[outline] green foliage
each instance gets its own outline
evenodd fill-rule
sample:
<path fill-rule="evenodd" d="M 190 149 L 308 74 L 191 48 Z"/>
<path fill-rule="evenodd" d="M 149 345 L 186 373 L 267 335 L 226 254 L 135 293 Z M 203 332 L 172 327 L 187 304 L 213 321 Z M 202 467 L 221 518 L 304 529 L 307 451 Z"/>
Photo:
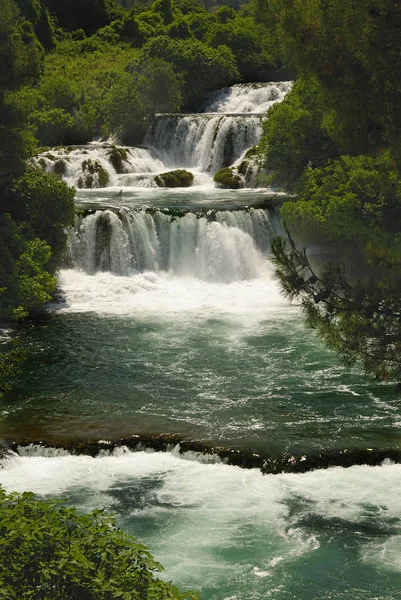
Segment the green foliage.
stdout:
<path fill-rule="evenodd" d="M 394 171 L 388 169 L 388 164 L 384 156 L 380 161 L 366 156 L 349 157 L 344 155 L 321 168 L 308 168 L 298 183 L 298 193 L 297 202 L 287 203 L 282 207 L 282 215 L 292 232 L 302 239 L 344 242 L 351 242 L 353 246 L 357 245 L 368 257 L 372 246 L 393 251 L 401 248 L 401 182 Z"/>
<path fill-rule="evenodd" d="M 36 36 L 34 30 L 32 23 L 22 16 L 18 9 L 16 2 L 12 0 L 0 0 L 0 62 L 1 66 L 0 73 L 0 103 L 2 102 L 5 91 L 19 87 L 25 80 L 36 81 L 40 74 L 43 57 L 43 49 Z"/>
<path fill-rule="evenodd" d="M 271 182 L 279 185 L 288 191 L 292 192 L 306 167 L 320 166 L 338 153 L 333 143 L 321 125 L 325 115 L 325 110 L 320 101 L 319 88 L 313 81 L 299 80 L 293 87 L 282 102 L 273 106 L 268 113 L 268 118 L 263 125 L 263 133 L 258 150 L 265 158 L 265 167 L 271 175 Z"/>
<path fill-rule="evenodd" d="M 214 26 L 210 28 L 206 37 L 207 42 L 212 46 L 226 45 L 231 49 L 235 57 L 242 79 L 246 81 L 268 81 L 275 78 L 280 64 L 275 41 L 269 34 L 265 27 L 256 24 L 251 17 L 241 17 L 231 8 L 225 6 L 220 8 L 216 13 L 218 21 Z"/>
<path fill-rule="evenodd" d="M 8 185 L 12 178 L 23 173 L 25 169 L 25 162 L 28 157 L 33 151 L 35 141 L 31 133 L 26 127 L 26 125 L 23 112 L 16 106 L 7 97 L 3 103 L 0 102 L 0 190 Z M 2 198 L 0 192 L 0 212 L 2 204 Z"/>
<path fill-rule="evenodd" d="M 36 35 L 41 44 L 47 49 L 53 48 L 53 30 L 49 14 L 43 0 L 15 0 L 21 13 L 26 19 L 32 23 Z"/>
<path fill-rule="evenodd" d="M 149 41 L 143 49 L 145 61 L 148 58 L 159 58 L 170 62 L 177 73 L 181 73 L 184 81 L 183 92 L 184 105 L 188 108 L 195 106 L 204 95 L 208 92 L 231 84 L 239 78 L 234 56 L 227 46 L 219 46 L 216 50 L 197 40 L 188 40 L 172 39 L 166 36 L 160 36 Z"/>
<path fill-rule="evenodd" d="M 13 183 L 9 193 L 12 216 L 19 221 L 25 221 L 29 226 L 31 238 L 39 238 L 44 241 L 50 246 L 52 253 L 51 265 L 55 267 L 65 247 L 66 239 L 65 228 L 73 224 L 74 220 L 74 205 L 73 201 L 75 190 L 69 187 L 55 176 L 44 172 L 39 169 L 28 168 L 27 172 Z"/>
<path fill-rule="evenodd" d="M 43 0 L 51 14 L 56 17 L 60 26 L 64 29 L 71 31 L 82 29 L 87 34 L 93 33 L 98 29 L 108 24 L 113 18 L 115 14 L 114 9 L 114 0 L 67 0 L 63 3 L 58 0 Z"/>
<path fill-rule="evenodd" d="M 109 92 L 104 105 L 106 129 L 110 134 L 118 134 L 124 143 L 137 143 L 141 141 L 146 131 L 149 115 L 155 112 L 174 111 L 179 109 L 181 102 L 180 88 L 181 78 L 176 74 L 171 65 L 159 58 L 152 58 L 131 65 L 128 71 L 121 75 Z"/>
<path fill-rule="evenodd" d="M 71 132 L 74 125 L 74 120 L 71 114 L 60 108 L 52 109 L 32 112 L 30 116 L 31 125 L 35 126 L 35 134 L 38 141 L 41 145 L 53 146 L 61 144 L 68 143 L 71 139 Z"/>
<path fill-rule="evenodd" d="M 180 593 L 176 587 L 159 579 L 157 575 L 163 568 L 155 561 L 147 548 L 122 531 L 116 528 L 115 519 L 98 510 L 86 515 L 79 515 L 75 508 L 65 508 L 55 501 L 36 500 L 32 493 L 6 495 L 0 488 L 0 599 L 22 598 L 54 600 L 138 600 L 197 599 L 194 593 Z"/>
<path fill-rule="evenodd" d="M 24 317 L 31 311 L 38 309 L 43 303 L 50 300 L 55 287 L 55 279 L 47 270 L 52 251 L 47 243 L 37 238 L 30 239 L 23 225 L 18 226 L 8 214 L 0 215 L 0 249 L 1 253 L 0 276 L 0 318 L 11 317 L 17 319 Z"/>
<path fill-rule="evenodd" d="M 180 17 L 180 12 L 175 6 L 172 0 L 155 0 L 152 5 L 152 12 L 157 13 L 162 17 L 164 24 L 168 25 L 173 21 L 175 17 Z"/>
<path fill-rule="evenodd" d="M 234 173 L 233 169 L 229 167 L 225 167 L 218 170 L 215 174 L 213 178 L 214 182 L 218 184 L 219 187 L 230 189 L 238 189 L 243 187 L 243 182 L 240 176 Z"/>
<path fill-rule="evenodd" d="M 322 91 L 322 101 L 332 113 L 330 120 L 330 133 L 342 153 L 363 154 L 375 152 L 378 147 L 389 147 L 398 162 L 401 158 L 401 119 L 398 109 L 401 94 L 399 60 L 401 34 L 401 4 L 387 0 L 357 0 L 353 2 L 344 2 L 340 0 L 311 0 L 306 3 L 301 0 L 257 0 L 258 16 L 265 21 L 271 19 L 276 22 L 287 57 L 303 77 L 317 79 Z"/>
<path fill-rule="evenodd" d="M 193 184 L 194 176 L 192 173 L 182 169 L 176 170 L 160 174 L 155 177 L 155 181 L 159 187 L 167 187 L 171 188 L 182 187 L 189 187 Z"/>

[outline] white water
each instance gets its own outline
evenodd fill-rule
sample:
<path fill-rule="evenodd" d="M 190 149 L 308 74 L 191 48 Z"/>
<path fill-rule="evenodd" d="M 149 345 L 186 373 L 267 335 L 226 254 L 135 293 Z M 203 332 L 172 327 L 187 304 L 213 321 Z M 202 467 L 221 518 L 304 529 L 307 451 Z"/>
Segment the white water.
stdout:
<path fill-rule="evenodd" d="M 60 274 L 60 283 L 66 303 L 59 305 L 61 311 L 76 312 L 95 311 L 99 314 L 132 315 L 156 315 L 187 314 L 194 318 L 207 318 L 214 314 L 235 315 L 240 321 L 257 322 L 273 311 L 287 314 L 292 310 L 280 294 L 276 283 L 272 277 L 272 268 L 267 259 L 272 232 L 270 213 L 263 209 L 249 209 L 249 211 L 218 211 L 213 214 L 214 222 L 190 212 L 178 218 L 156 210 L 152 215 L 144 211 L 112 210 L 101 211 L 77 220 L 76 230 L 70 232 L 70 256 L 75 268 L 62 270 Z"/>
<path fill-rule="evenodd" d="M 292 86 L 292 82 L 286 81 L 284 82 L 241 84 L 225 88 L 211 94 L 207 102 L 203 108 L 203 112 L 214 113 L 212 112 L 225 113 L 265 113 L 277 102 L 282 101 Z"/>
<path fill-rule="evenodd" d="M 198 170 L 213 174 L 219 169 L 234 164 L 244 153 L 248 148 L 258 143 L 262 130 L 261 116 L 250 115 L 246 116 L 240 115 L 236 116 L 190 115 L 181 117 L 175 116 L 158 116 L 149 130 L 145 139 L 145 143 L 156 149 L 166 167 L 173 168 L 179 167 L 189 169 L 194 168 Z"/>
<path fill-rule="evenodd" d="M 213 215 L 214 221 L 190 212 L 177 218 L 159 211 L 150 214 L 144 211 L 112 210 L 98 211 L 84 218 L 77 218 L 76 228 L 70 234 L 70 253 L 75 266 L 90 274 L 100 271 L 109 271 L 118 275 L 128 275 L 145 271 L 166 271 L 178 277 L 194 277 L 201 280 L 225 283 L 233 281 L 263 277 L 267 271 L 266 259 L 261 252 L 268 250 L 271 237 L 271 225 L 269 213 L 265 210 L 252 208 L 248 211 L 218 211 Z"/>
<path fill-rule="evenodd" d="M 360 542 L 356 547 L 356 568 L 380 566 L 390 573 L 401 573 L 401 498 L 399 491 L 401 484 L 401 465 L 388 464 L 378 467 L 356 466 L 348 469 L 336 468 L 299 475 L 284 474 L 263 476 L 258 470 L 245 470 L 220 463 L 208 464 L 207 459 L 191 454 L 181 457 L 174 451 L 165 453 L 131 452 L 123 448 L 96 458 L 84 456 L 74 457 L 63 451 L 39 450 L 34 448 L 3 460 L 0 481 L 7 491 L 33 491 L 39 495 L 51 495 L 69 499 L 82 510 L 104 507 L 119 513 L 125 528 L 140 532 L 139 537 L 149 544 L 167 570 L 167 577 L 179 582 L 181 586 L 235 590 L 235 598 L 288 598 L 285 591 L 289 581 L 288 572 L 302 570 L 308 563 L 312 564 L 334 544 L 324 528 L 331 526 L 335 536 L 334 522 L 340 523 L 349 544 L 354 546 L 360 529 Z M 367 537 L 362 531 L 367 525 L 372 529 L 382 527 L 382 535 Z M 323 581 L 336 582 L 335 571 L 320 574 Z M 317 579 L 313 571 L 306 571 L 304 576 L 313 582 Z M 318 598 L 344 597 L 325 595 L 322 588 Z M 367 590 L 360 598 L 374 598 Z M 359 581 L 358 592 L 364 589 L 365 581 Z M 146 522 L 152 522 L 154 527 L 146 531 Z M 238 555 L 236 564 L 228 557 Z M 213 598 L 226 598 L 222 592 Z M 356 598 L 351 591 L 347 598 Z"/>
<path fill-rule="evenodd" d="M 155 175 L 176 168 L 185 168 L 193 172 L 195 177 L 194 186 L 213 186 L 212 176 L 219 168 L 232 165 L 239 161 L 247 149 L 258 143 L 262 129 L 262 119 L 273 104 L 282 100 L 291 87 L 291 82 L 278 82 L 276 83 L 240 84 L 213 93 L 203 113 L 188 115 L 157 115 L 145 138 L 144 143 L 147 148 L 124 148 L 127 153 L 127 159 L 122 161 L 121 173 L 116 173 L 110 158 L 113 147 L 109 144 L 90 144 L 84 147 L 72 147 L 64 149 L 52 149 L 37 157 L 34 162 L 40 165 L 47 171 L 52 171 L 61 166 L 64 171 L 61 176 L 69 185 L 77 187 L 87 187 L 84 183 L 87 173 L 83 163 L 88 160 L 95 161 L 107 172 L 109 179 L 107 187 L 116 188 L 120 190 L 130 188 L 156 188 Z M 102 184 L 96 172 L 91 183 L 91 188 L 101 188 Z M 250 179 L 244 182 L 249 186 Z"/>

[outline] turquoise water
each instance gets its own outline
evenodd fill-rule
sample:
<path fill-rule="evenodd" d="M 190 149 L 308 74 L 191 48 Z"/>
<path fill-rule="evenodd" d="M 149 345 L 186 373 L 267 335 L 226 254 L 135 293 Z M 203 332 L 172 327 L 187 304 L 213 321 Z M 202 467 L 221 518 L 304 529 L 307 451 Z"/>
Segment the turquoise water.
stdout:
<path fill-rule="evenodd" d="M 389 464 L 378 467 L 331 468 L 300 475 L 262 475 L 260 471 L 204 462 L 205 458 L 190 454 L 181 457 L 176 453 L 129 452 L 121 449 L 112 455 L 93 458 L 31 448 L 20 456 L 3 461 L 1 480 L 7 489 L 31 489 L 41 495 L 59 496 L 83 510 L 104 507 L 117 513 L 120 525 L 147 543 L 166 569 L 165 578 L 173 580 L 183 588 L 200 589 L 201 598 L 210 600 L 262 598 L 308 600 L 395 600 L 400 597 L 401 567 L 401 541 L 400 502 L 401 466 Z"/>
<path fill-rule="evenodd" d="M 269 281 L 242 282 L 224 286 L 164 277 L 153 279 L 151 290 L 139 292 L 137 303 L 125 305 L 126 314 L 122 316 L 116 297 L 124 298 L 122 277 L 109 279 L 102 273 L 100 282 L 93 276 L 92 287 L 110 285 L 105 307 L 98 298 L 98 310 L 116 310 L 117 314 L 74 311 L 73 307 L 52 313 L 38 323 L 24 326 L 19 335 L 32 354 L 20 383 L 9 398 L 1 399 L 3 439 L 111 439 L 139 433 L 176 433 L 188 438 L 273 454 L 351 448 L 364 449 L 368 447 L 393 448 L 400 445 L 398 395 L 391 386 L 368 382 L 358 371 L 345 368 L 302 323 L 297 307 L 290 307 L 276 297 Z M 174 305 L 168 313 L 166 293 L 180 295 L 181 302 L 187 301 L 187 310 Z M 76 272 L 67 272 L 66 277 L 76 278 Z M 125 285 L 134 285 L 129 277 Z"/>
<path fill-rule="evenodd" d="M 178 433 L 182 438 L 276 456 L 285 453 L 311 454 L 339 449 L 396 448 L 400 446 L 399 395 L 391 385 L 370 382 L 356 369 L 346 368 L 303 323 L 299 307 L 289 304 L 279 293 L 266 252 L 260 250 L 260 230 L 250 231 L 249 215 L 233 214 L 217 222 L 187 217 L 162 221 L 170 232 L 157 247 L 143 233 L 144 254 L 155 258 L 153 270 L 118 272 L 130 242 L 115 214 L 109 217 L 110 246 L 106 251 L 95 227 L 88 227 L 81 247 L 82 266 L 60 271 L 61 301 L 50 306 L 42 318 L 19 326 L 17 334 L 31 353 L 13 393 L 0 399 L 2 441 L 46 440 L 48 444 L 64 441 L 107 440 L 142 434 Z M 180 455 L 178 447 L 167 452 L 116 450 L 94 458 L 33 446 L 1 459 L 0 482 L 8 490 L 31 490 L 41 496 L 57 496 L 84 510 L 103 507 L 117 513 L 120 525 L 146 543 L 166 568 L 165 577 L 181 587 L 199 589 L 203 600 L 346 600 L 396 600 L 401 597 L 401 466 L 389 462 L 377 467 L 359 466 L 321 470 L 303 474 L 262 475 L 261 471 L 230 466 L 216 456 Z M 83 249 L 93 245 L 114 269 L 87 272 Z M 169 270 L 157 265 L 157 253 L 168 257 Z M 140 214 L 138 227 L 154 221 Z M 268 228 L 269 219 L 256 221 Z M 90 223 L 102 222 L 98 214 Z"/>

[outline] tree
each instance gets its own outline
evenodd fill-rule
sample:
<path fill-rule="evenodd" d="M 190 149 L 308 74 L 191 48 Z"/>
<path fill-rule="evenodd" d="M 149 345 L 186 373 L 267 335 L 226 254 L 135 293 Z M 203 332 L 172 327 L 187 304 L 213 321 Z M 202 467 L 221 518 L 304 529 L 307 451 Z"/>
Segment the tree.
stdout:
<path fill-rule="evenodd" d="M 330 158 L 335 157 L 338 153 L 335 145 L 325 130 L 323 123 L 327 111 L 321 102 L 319 88 L 315 81 L 311 80 L 306 81 L 301 79 L 297 81 L 282 102 L 273 106 L 268 113 L 268 117 L 263 124 L 263 132 L 259 146 L 259 153 L 265 161 L 265 167 L 270 174 L 270 179 L 273 184 L 279 185 L 289 192 L 293 192 L 306 167 L 311 166 L 317 167 L 323 165 Z"/>
<path fill-rule="evenodd" d="M 58 0 L 43 0 L 52 15 L 56 17 L 60 26 L 65 29 L 71 31 L 82 29 L 87 34 L 92 34 L 98 29 L 107 25 L 112 20 L 115 15 L 115 5 L 114 0 L 65 0 L 63 3 Z"/>
<path fill-rule="evenodd" d="M 190 40 L 172 39 L 166 36 L 160 36 L 151 40 L 144 46 L 143 51 L 144 58 L 160 58 L 170 62 L 177 73 L 181 73 L 184 80 L 183 91 L 184 104 L 186 108 L 191 108 L 201 101 L 206 93 L 224 86 L 232 84 L 239 76 L 234 56 L 228 47 L 220 46 L 215 49 L 210 47 L 196 39 Z"/>
<path fill-rule="evenodd" d="M 343 267 L 333 264 L 327 264 L 319 276 L 312 267 L 305 249 L 297 248 L 290 235 L 287 241 L 283 238 L 274 238 L 272 246 L 276 273 L 286 297 L 300 300 L 306 319 L 306 323 L 317 331 L 331 349 L 335 350 L 348 365 L 360 364 L 366 373 L 382 380 L 401 381 L 401 311 L 399 278 L 383 277 L 378 281 L 372 277 L 350 284 Z"/>
<path fill-rule="evenodd" d="M 10 189 L 10 212 L 17 221 L 23 221 L 27 223 L 33 236 L 42 239 L 50 246 L 52 254 L 51 265 L 55 268 L 59 261 L 66 244 L 66 227 L 73 225 L 75 217 L 74 204 L 75 189 L 69 187 L 62 181 L 52 174 L 45 173 L 39 169 L 30 167 L 25 174 L 14 182 Z"/>
<path fill-rule="evenodd" d="M 177 588 L 157 577 L 162 570 L 161 565 L 155 561 L 147 548 L 117 528 L 115 519 L 98 510 L 86 515 L 79 515 L 75 508 L 67 508 L 55 501 L 36 500 L 32 493 L 7 495 L 0 487 L 0 598 L 6 600 L 13 598 L 29 598 L 33 600 L 168 600 L 196 600 L 196 593 L 180 593 Z"/>

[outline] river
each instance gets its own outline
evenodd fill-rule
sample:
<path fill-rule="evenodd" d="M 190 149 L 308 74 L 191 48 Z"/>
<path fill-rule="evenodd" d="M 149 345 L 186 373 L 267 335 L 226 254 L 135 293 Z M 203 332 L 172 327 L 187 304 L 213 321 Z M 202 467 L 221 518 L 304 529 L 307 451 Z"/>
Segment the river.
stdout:
<path fill-rule="evenodd" d="M 252 167 L 244 173 L 242 190 L 219 190 L 213 186 L 212 175 L 219 167 L 241 164 L 246 150 L 260 139 L 262 117 L 269 106 L 283 99 L 290 83 L 238 85 L 215 94 L 197 115 L 157 115 L 141 148 L 127 148 L 118 173 L 110 162 L 111 144 L 54 150 L 41 157 L 44 168 L 51 171 L 62 160 L 64 180 L 75 186 L 85 177 L 84 161 L 98 161 L 108 174 L 108 186 L 103 188 L 95 176 L 91 188 L 77 190 L 77 226 L 69 234 L 69 254 L 59 276 L 60 296 L 41 319 L 21 325 L 18 332 L 31 354 L 19 386 L 0 400 L 2 445 L 14 449 L 1 459 L 0 482 L 8 490 L 31 490 L 42 496 L 59 496 L 83 510 L 104 507 L 118 514 L 120 525 L 146 543 L 166 568 L 165 577 L 181 587 L 199 589 L 203 600 L 315 599 L 394 600 L 400 597 L 401 545 L 401 466 L 388 460 L 400 445 L 399 396 L 391 385 L 371 382 L 356 369 L 346 368 L 303 323 L 299 306 L 289 304 L 281 295 L 269 259 L 270 240 L 281 231 L 277 208 L 282 198 L 272 190 L 255 188 Z M 192 188 L 157 188 L 155 174 L 182 167 L 195 174 Z M 85 445 L 101 440 L 99 452 L 85 452 Z M 373 450 L 381 449 L 380 461 L 368 459 Z M 311 470 L 314 464 L 330 468 Z M 155 451 L 162 441 L 164 452 Z"/>

